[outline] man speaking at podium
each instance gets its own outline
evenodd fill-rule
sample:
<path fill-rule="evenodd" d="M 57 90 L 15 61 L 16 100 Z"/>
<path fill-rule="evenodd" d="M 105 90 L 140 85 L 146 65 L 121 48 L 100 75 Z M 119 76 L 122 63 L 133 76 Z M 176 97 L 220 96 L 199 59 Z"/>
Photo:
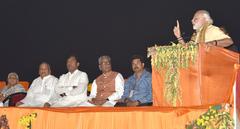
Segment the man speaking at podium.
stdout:
<path fill-rule="evenodd" d="M 212 45 L 222 47 L 227 47 L 233 44 L 233 42 L 231 38 L 220 29 L 220 28 L 213 25 L 213 21 L 208 11 L 204 10 L 198 10 L 195 14 L 192 20 L 193 28 L 195 31 L 196 32 L 192 34 L 191 41 L 193 41 L 196 43 L 207 43 L 208 45 Z M 174 28 L 173 31 L 175 36 L 178 40 L 179 42 L 184 44 L 185 42 L 181 34 L 179 22 L 177 20 L 177 24 Z"/>

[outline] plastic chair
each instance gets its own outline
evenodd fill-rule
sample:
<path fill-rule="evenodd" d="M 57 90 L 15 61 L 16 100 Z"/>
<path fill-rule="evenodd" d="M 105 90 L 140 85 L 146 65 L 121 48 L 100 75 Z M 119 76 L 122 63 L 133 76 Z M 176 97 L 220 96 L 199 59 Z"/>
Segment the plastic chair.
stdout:
<path fill-rule="evenodd" d="M 87 96 L 89 96 L 91 92 L 92 84 L 93 83 L 89 83 L 87 89 Z"/>
<path fill-rule="evenodd" d="M 28 88 L 29 90 L 29 82 L 25 81 L 19 81 L 19 84 L 21 84 L 27 92 Z M 0 81 L 0 91 L 5 85 L 6 87 L 6 82 L 4 81 Z"/>
<path fill-rule="evenodd" d="M 0 91 L 6 84 L 6 82 L 4 81 L 0 81 Z"/>
<path fill-rule="evenodd" d="M 26 92 L 29 88 L 29 82 L 27 81 L 19 81 L 19 85 L 20 83 L 24 88 Z"/>

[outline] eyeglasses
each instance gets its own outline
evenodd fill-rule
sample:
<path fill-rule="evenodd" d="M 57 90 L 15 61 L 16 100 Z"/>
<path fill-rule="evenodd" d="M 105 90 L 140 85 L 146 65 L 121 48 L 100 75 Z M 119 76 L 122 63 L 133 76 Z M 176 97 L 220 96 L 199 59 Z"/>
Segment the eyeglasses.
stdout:
<path fill-rule="evenodd" d="M 16 79 L 17 81 L 17 78 L 15 77 L 10 77 L 7 79 Z"/>
<path fill-rule="evenodd" d="M 108 62 L 103 62 L 98 65 L 110 65 L 112 63 Z"/>

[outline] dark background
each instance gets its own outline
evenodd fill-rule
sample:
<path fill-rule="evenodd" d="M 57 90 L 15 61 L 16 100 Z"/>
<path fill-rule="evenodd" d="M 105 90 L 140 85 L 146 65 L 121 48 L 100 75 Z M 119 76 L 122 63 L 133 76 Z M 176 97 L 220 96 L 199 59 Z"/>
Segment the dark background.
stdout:
<path fill-rule="evenodd" d="M 67 58 L 70 54 L 74 54 L 78 56 L 80 61 L 80 70 L 87 72 L 91 81 L 100 73 L 98 69 L 98 64 L 97 60 L 100 55 L 106 54 L 112 56 L 112 65 L 114 70 L 122 73 L 125 78 L 132 74 L 130 62 L 130 59 L 133 54 L 139 54 L 146 57 L 146 48 L 155 44 L 164 45 L 175 39 L 172 30 L 178 18 L 185 37 L 191 36 L 192 30 L 191 20 L 195 11 L 199 9 L 205 9 L 209 11 L 213 19 L 215 25 L 225 27 L 237 46 L 240 41 L 239 30 L 240 18 L 239 4 L 235 1 L 194 0 L 184 1 L 180 0 L 172 1 L 164 1 L 160 0 L 155 2 L 147 1 L 143 2 L 137 1 L 100 1 L 93 2 L 89 1 L 57 0 L 58 1 L 43 0 L 39 1 L 35 0 L 2 0 L 0 3 L 0 44 L 0 80 L 5 80 L 9 72 L 17 72 L 20 76 L 20 80 L 24 80 L 31 81 L 38 76 L 38 65 L 43 61 L 49 62 L 52 67 L 53 75 L 58 77 L 62 74 L 67 72 L 65 64 Z M 150 69 L 150 60 L 147 58 L 146 66 Z"/>

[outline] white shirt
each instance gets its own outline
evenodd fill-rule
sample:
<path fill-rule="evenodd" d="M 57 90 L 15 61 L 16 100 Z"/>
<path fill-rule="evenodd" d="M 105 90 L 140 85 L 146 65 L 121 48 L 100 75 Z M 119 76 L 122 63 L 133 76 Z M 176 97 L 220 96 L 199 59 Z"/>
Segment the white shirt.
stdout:
<path fill-rule="evenodd" d="M 108 101 L 104 104 L 102 105 L 105 106 L 114 106 L 116 104 L 116 100 L 122 99 L 121 98 L 122 94 L 123 96 L 124 88 L 124 79 L 120 73 L 119 72 L 115 79 L 115 92 L 107 98 L 110 100 Z M 91 93 L 89 97 L 89 100 L 91 100 L 91 99 L 96 97 L 97 93 L 97 89 L 96 78 L 93 82 L 91 90 Z"/>
<path fill-rule="evenodd" d="M 20 106 L 34 106 L 32 107 L 43 106 L 44 104 L 44 103 L 48 102 L 51 97 L 53 96 L 55 87 L 57 83 L 58 79 L 52 75 L 47 75 L 49 76 L 45 76 L 43 79 L 40 77 L 36 78 L 32 83 L 28 91 L 27 92 L 27 96 L 22 100 L 20 101 L 24 103 L 23 105 Z"/>
<path fill-rule="evenodd" d="M 75 70 L 73 73 L 69 72 L 65 74 L 64 74 L 60 77 L 57 85 L 55 91 L 57 95 L 56 98 L 50 99 L 52 100 L 48 103 L 52 104 L 53 107 L 62 107 L 69 106 L 67 107 L 75 106 L 82 102 L 87 100 L 87 93 L 88 77 L 86 73 L 79 70 Z M 64 93 L 67 95 L 63 97 L 62 97 L 59 95 Z M 74 88 L 75 87 L 77 88 Z"/>

